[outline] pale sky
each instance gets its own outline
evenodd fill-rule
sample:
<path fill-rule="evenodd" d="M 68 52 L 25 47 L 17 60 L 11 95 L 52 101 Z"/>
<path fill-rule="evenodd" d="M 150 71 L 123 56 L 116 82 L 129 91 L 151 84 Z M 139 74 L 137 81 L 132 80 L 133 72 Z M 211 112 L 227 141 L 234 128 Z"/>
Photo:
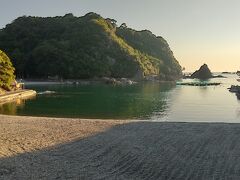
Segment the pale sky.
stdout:
<path fill-rule="evenodd" d="M 124 22 L 130 27 L 138 30 L 147 29 L 151 30 L 155 34 L 164 37 L 168 42 L 175 56 L 182 66 L 186 68 L 186 71 L 192 71 L 199 68 L 203 63 L 207 63 L 212 71 L 233 71 L 240 70 L 240 0 L 43 0 L 39 1 L 35 0 L 0 0 L 0 28 L 11 22 L 16 18 L 23 15 L 40 16 L 59 16 L 68 13 L 72 13 L 76 16 L 82 16 L 89 12 L 96 12 L 104 17 L 108 17 L 116 19 L 119 25 Z"/>

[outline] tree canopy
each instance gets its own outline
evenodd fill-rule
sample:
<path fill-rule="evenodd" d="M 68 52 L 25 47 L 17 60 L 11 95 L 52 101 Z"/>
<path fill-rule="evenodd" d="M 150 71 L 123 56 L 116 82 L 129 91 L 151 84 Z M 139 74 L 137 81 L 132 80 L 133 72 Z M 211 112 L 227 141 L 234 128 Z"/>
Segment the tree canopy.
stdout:
<path fill-rule="evenodd" d="M 119 27 L 116 24 L 116 20 L 109 18 L 105 19 L 99 15 L 94 13 L 89 13 L 82 17 L 76 17 L 71 14 L 66 14 L 65 16 L 49 17 L 45 18 L 39 17 L 19 17 L 0 31 L 0 48 L 7 52 L 12 59 L 15 67 L 17 76 L 27 78 L 45 78 L 49 76 L 57 76 L 63 78 L 87 78 L 108 76 L 111 77 L 134 77 L 139 73 L 146 75 L 159 75 L 159 77 L 166 79 L 173 79 L 181 76 L 181 67 L 175 58 L 167 43 L 163 38 L 157 37 L 149 31 L 136 31 L 129 28 L 125 24 Z"/>
<path fill-rule="evenodd" d="M 4 89 L 5 90 L 10 90 L 11 88 L 11 84 L 14 82 L 15 78 L 14 73 L 14 69 L 10 60 L 6 54 L 2 51 L 0 49 L 0 88 Z"/>

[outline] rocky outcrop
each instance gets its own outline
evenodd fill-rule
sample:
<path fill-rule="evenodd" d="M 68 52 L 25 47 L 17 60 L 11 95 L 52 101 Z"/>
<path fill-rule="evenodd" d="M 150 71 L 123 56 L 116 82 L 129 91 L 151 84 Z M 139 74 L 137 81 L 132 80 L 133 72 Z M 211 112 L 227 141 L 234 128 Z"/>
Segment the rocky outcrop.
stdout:
<path fill-rule="evenodd" d="M 114 85 L 132 85 L 138 83 L 127 78 L 117 78 L 103 77 L 102 80 L 104 83 Z"/>
<path fill-rule="evenodd" d="M 205 64 L 201 66 L 199 70 L 195 71 L 191 76 L 191 78 L 204 79 L 208 79 L 213 77 L 212 73 L 211 73 L 210 69 L 209 69 L 207 64 Z"/>

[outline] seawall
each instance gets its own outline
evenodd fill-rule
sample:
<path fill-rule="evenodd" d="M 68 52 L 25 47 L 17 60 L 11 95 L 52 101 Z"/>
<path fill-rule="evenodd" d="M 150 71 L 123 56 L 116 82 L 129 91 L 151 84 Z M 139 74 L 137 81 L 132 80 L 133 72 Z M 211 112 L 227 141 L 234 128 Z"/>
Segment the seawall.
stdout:
<path fill-rule="evenodd" d="M 32 97 L 36 96 L 37 92 L 36 94 L 36 91 L 32 90 L 23 89 L 25 90 L 22 90 L 11 92 L 1 95 L 0 96 L 0 104 L 3 104 L 8 102 L 13 101 L 17 99 L 23 99 Z"/>

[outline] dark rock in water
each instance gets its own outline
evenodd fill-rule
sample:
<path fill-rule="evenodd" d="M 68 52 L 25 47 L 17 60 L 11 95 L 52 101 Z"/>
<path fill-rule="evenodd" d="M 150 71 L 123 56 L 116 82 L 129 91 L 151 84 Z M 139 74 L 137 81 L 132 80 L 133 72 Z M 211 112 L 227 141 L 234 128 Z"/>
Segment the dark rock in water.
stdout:
<path fill-rule="evenodd" d="M 222 75 L 216 75 L 218 76 L 213 76 L 213 78 L 228 78 Z"/>
<path fill-rule="evenodd" d="M 235 93 L 236 95 L 238 100 L 240 100 L 240 86 L 236 85 L 237 86 L 233 85 L 229 88 L 228 88 L 231 93 Z"/>
<path fill-rule="evenodd" d="M 240 92 L 237 92 L 236 95 L 238 100 L 240 100 Z"/>
<path fill-rule="evenodd" d="M 228 88 L 230 92 L 236 93 L 240 93 L 240 86 L 236 85 L 238 86 L 233 85 L 229 88 Z"/>
<path fill-rule="evenodd" d="M 177 82 L 176 85 L 192 86 L 217 86 L 221 84 L 222 83 L 216 83 L 212 82 L 214 83 L 204 82 Z"/>
<path fill-rule="evenodd" d="M 222 74 L 233 74 L 230 72 L 222 72 Z"/>
<path fill-rule="evenodd" d="M 126 78 L 122 78 L 118 79 L 114 78 L 104 77 L 102 78 L 103 82 L 107 83 L 105 84 L 118 85 L 131 85 L 136 84 L 136 82 Z"/>
<path fill-rule="evenodd" d="M 191 76 L 191 78 L 206 79 L 212 78 L 213 76 L 210 70 L 206 64 L 205 64 L 201 66 L 199 70 L 195 71 Z"/>
<path fill-rule="evenodd" d="M 149 76 L 145 76 L 145 80 L 148 81 L 155 82 L 159 80 L 159 76 L 157 75 L 147 75 Z"/>

